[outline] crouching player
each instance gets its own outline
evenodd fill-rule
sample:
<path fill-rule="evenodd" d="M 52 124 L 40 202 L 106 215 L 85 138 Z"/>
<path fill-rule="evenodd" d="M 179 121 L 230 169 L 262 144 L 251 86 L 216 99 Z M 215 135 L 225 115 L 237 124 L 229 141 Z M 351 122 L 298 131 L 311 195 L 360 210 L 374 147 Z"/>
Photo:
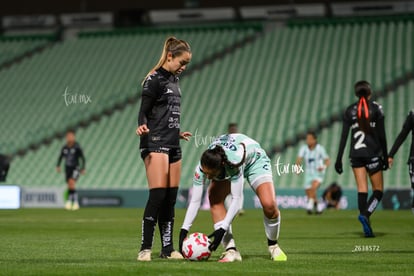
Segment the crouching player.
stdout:
<path fill-rule="evenodd" d="M 218 262 L 226 262 L 241 261 L 242 259 L 236 248 L 231 229 L 231 224 L 240 209 L 243 190 L 244 178 L 246 177 L 250 185 L 260 200 L 264 214 L 264 226 L 268 244 L 268 249 L 272 259 L 276 261 L 286 261 L 287 257 L 278 244 L 278 239 L 281 219 L 280 212 L 277 206 L 272 177 L 271 163 L 269 158 L 258 142 L 242 134 L 226 134 L 219 137 L 213 141 L 202 155 L 199 163 L 196 167 L 193 182 L 193 192 L 180 233 L 180 250 L 182 250 L 182 244 L 199 210 L 203 191 L 203 185 L 209 185 L 208 189 L 211 213 L 214 224 L 214 231 L 209 237 L 213 239 L 209 249 L 214 252 L 221 243 L 226 250 Z M 232 199 L 229 209 L 225 210 L 224 200 L 229 193 Z"/>

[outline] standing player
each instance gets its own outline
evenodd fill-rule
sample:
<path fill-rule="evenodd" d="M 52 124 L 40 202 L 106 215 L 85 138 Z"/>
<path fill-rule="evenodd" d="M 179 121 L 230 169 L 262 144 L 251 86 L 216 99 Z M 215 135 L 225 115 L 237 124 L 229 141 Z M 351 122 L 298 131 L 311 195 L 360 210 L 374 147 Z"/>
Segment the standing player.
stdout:
<path fill-rule="evenodd" d="M 196 216 L 199 209 L 203 191 L 203 185 L 208 185 L 209 197 L 215 232 L 208 237 L 215 237 L 210 246 L 210 250 L 215 251 L 221 242 L 226 250 L 219 261 L 226 262 L 241 261 L 241 257 L 235 246 L 234 240 L 231 233 L 231 224 L 240 209 L 241 198 L 245 176 L 261 202 L 264 214 L 264 223 L 265 231 L 268 242 L 268 248 L 273 260 L 278 261 L 288 260 L 285 254 L 280 248 L 278 242 L 280 223 L 280 212 L 277 206 L 270 161 L 264 150 L 260 147 L 259 143 L 243 134 L 226 134 L 219 137 L 210 144 L 207 150 L 202 154 L 200 162 L 196 167 L 193 182 L 193 193 L 180 233 L 180 249 L 182 249 L 182 243 L 188 232 Z M 227 211 L 224 205 L 224 200 L 228 194 L 231 194 L 232 200 Z"/>
<path fill-rule="evenodd" d="M 355 85 L 355 94 L 359 99 L 357 102 L 349 106 L 346 110 L 343 117 L 343 125 L 342 132 L 335 168 L 338 174 L 343 173 L 342 158 L 350 128 L 351 130 L 350 162 L 357 183 L 358 197 L 358 205 L 360 213 L 358 218 L 362 225 L 366 237 L 374 237 L 370 222 L 370 217 L 383 197 L 383 175 L 382 170 L 388 169 L 387 150 L 387 146 L 384 122 L 384 114 L 381 106 L 377 103 L 370 100 L 372 92 L 370 84 L 366 81 L 358 81 Z M 371 181 L 373 192 L 368 201 L 368 190 L 367 173 Z"/>
<path fill-rule="evenodd" d="M 78 179 L 80 175 L 85 173 L 85 159 L 82 148 L 80 146 L 76 141 L 75 133 L 73 130 L 69 130 L 66 134 L 66 145 L 62 147 L 57 163 L 56 169 L 59 174 L 61 171 L 60 165 L 63 158 L 65 159 L 65 172 L 66 180 L 68 187 L 68 199 L 65 205 L 65 209 L 70 210 L 78 210 L 79 208 L 78 197 L 75 186 Z"/>
<path fill-rule="evenodd" d="M 159 226 L 162 247 L 160 257 L 171 259 L 183 259 L 182 255 L 173 249 L 173 230 L 175 211 L 175 206 L 181 171 L 181 150 L 179 142 L 180 138 L 188 141 L 192 133 L 186 132 L 180 132 L 180 111 L 181 93 L 177 75 L 184 71 L 192 56 L 189 43 L 169 36 L 165 41 L 162 54 L 158 63 L 147 75 L 144 80 L 141 101 L 141 106 L 138 116 L 138 126 L 135 133 L 140 136 L 140 146 L 141 156 L 144 161 L 149 189 L 149 197 L 145 209 L 142 222 L 142 236 L 141 247 L 137 257 L 137 261 L 150 261 L 155 228 L 157 221 Z"/>
<path fill-rule="evenodd" d="M 390 167 L 392 166 L 394 157 L 402 143 L 404 142 L 410 132 L 412 132 L 412 138 L 409 157 L 408 161 L 411 184 L 413 194 L 412 205 L 412 211 L 414 215 L 414 110 L 411 110 L 408 115 L 405 121 L 401 131 L 397 137 L 395 141 L 389 154 L 388 162 Z"/>
<path fill-rule="evenodd" d="M 317 137 L 315 132 L 308 131 L 306 138 L 306 145 L 304 145 L 300 148 L 296 162 L 297 165 L 301 165 L 304 160 L 305 162 L 305 179 L 304 186 L 306 194 L 308 200 L 306 209 L 308 214 L 313 214 L 314 206 L 318 206 L 317 195 L 317 190 L 321 184 L 324 178 L 326 169 L 329 166 L 330 162 L 329 156 L 327 154 L 325 148 L 321 145 L 317 143 Z M 321 211 L 318 207 L 317 213 L 321 213 L 322 209 Z"/>

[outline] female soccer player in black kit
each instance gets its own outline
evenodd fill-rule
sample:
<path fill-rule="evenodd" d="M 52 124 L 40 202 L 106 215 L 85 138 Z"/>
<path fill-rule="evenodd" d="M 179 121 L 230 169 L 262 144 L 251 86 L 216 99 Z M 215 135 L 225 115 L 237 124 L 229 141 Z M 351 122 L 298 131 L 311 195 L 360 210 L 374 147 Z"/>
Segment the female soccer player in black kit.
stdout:
<path fill-rule="evenodd" d="M 135 132 L 140 136 L 140 144 L 141 156 L 144 161 L 149 189 L 149 197 L 144 212 L 142 224 L 142 237 L 141 248 L 137 258 L 138 261 L 150 261 L 155 228 L 157 221 L 159 226 L 162 247 L 160 257 L 172 259 L 183 259 L 182 255 L 173 249 L 173 238 L 174 210 L 180 178 L 181 168 L 181 151 L 179 142 L 180 138 L 188 141 L 192 134 L 188 132 L 180 132 L 180 111 L 181 93 L 177 75 L 184 71 L 192 56 L 189 44 L 185 41 L 170 37 L 165 41 L 162 54 L 158 63 L 148 74 L 144 80 L 141 101 L 141 106 L 138 116 L 138 127 Z"/>
<path fill-rule="evenodd" d="M 360 213 L 358 218 L 362 225 L 366 237 L 374 237 L 369 218 L 372 214 L 381 200 L 383 193 L 383 177 L 382 170 L 386 170 L 388 167 L 386 138 L 384 124 L 384 116 L 382 108 L 378 103 L 370 100 L 372 92 L 370 85 L 367 81 L 358 81 L 355 85 L 355 94 L 359 99 L 357 102 L 349 106 L 346 110 L 343 117 L 343 125 L 341 138 L 335 166 L 336 171 L 340 174 L 343 172 L 342 165 L 342 157 L 350 128 L 351 134 L 350 161 L 357 184 L 358 196 L 358 205 Z M 373 192 L 368 201 L 368 191 L 367 172 L 371 181 Z"/>
<path fill-rule="evenodd" d="M 412 139 L 409 158 L 408 162 L 411 185 L 413 192 L 412 207 L 413 215 L 414 213 L 414 110 L 410 111 L 405 121 L 401 131 L 397 137 L 394 143 L 389 154 L 388 163 L 389 161 L 389 166 L 391 167 L 393 163 L 393 159 L 396 153 L 401 145 L 407 137 L 410 131 L 411 133 L 412 131 Z"/>
<path fill-rule="evenodd" d="M 65 174 L 66 180 L 68 187 L 68 200 L 65 205 L 66 210 L 78 210 L 79 208 L 78 198 L 75 187 L 76 182 L 80 175 L 85 173 L 85 159 L 82 148 L 80 146 L 76 141 L 75 132 L 70 129 L 66 134 L 66 145 L 62 147 L 61 152 L 58 159 L 56 169 L 59 174 L 61 171 L 60 165 L 63 158 L 65 159 Z"/>

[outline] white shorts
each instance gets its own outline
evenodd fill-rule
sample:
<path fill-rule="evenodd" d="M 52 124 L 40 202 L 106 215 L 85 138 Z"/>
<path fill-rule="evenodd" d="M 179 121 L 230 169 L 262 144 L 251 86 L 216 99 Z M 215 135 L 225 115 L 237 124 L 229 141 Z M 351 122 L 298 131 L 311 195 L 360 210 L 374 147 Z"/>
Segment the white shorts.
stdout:
<path fill-rule="evenodd" d="M 312 186 L 312 182 L 316 181 L 320 183 L 322 183 L 324 178 L 324 174 L 316 173 L 318 174 L 312 173 L 308 173 L 304 175 L 306 176 L 305 177 L 304 188 L 306 189 L 310 189 Z"/>

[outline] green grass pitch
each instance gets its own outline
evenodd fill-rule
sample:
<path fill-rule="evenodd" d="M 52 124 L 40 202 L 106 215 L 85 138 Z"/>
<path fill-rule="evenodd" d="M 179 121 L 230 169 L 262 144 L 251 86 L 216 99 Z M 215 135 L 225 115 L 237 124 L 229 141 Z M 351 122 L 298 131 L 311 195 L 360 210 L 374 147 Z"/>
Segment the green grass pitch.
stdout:
<path fill-rule="evenodd" d="M 274 262 L 269 259 L 263 226 L 261 210 L 247 210 L 245 215 L 236 218 L 233 224 L 234 238 L 243 258 L 242 263 L 216 263 L 222 251 L 220 247 L 207 262 L 173 261 L 158 258 L 160 247 L 158 228 L 153 249 L 153 262 L 143 263 L 135 261 L 140 240 L 140 225 L 143 209 L 84 208 L 75 212 L 56 209 L 36 209 L 0 210 L 0 275 L 170 275 L 333 275 L 337 274 L 350 275 L 413 275 L 414 265 L 414 217 L 411 211 L 389 211 L 379 210 L 372 216 L 372 226 L 377 237 L 367 239 L 362 236 L 362 228 L 357 219 L 357 211 L 329 211 L 320 216 L 309 216 L 302 210 L 282 210 L 282 225 L 279 243 L 288 256 L 288 262 Z M 207 211 L 201 211 L 190 232 L 199 231 L 209 234 L 213 231 L 210 215 Z M 179 209 L 176 215 L 176 223 L 174 239 L 177 245 L 178 233 L 186 211 Z"/>

